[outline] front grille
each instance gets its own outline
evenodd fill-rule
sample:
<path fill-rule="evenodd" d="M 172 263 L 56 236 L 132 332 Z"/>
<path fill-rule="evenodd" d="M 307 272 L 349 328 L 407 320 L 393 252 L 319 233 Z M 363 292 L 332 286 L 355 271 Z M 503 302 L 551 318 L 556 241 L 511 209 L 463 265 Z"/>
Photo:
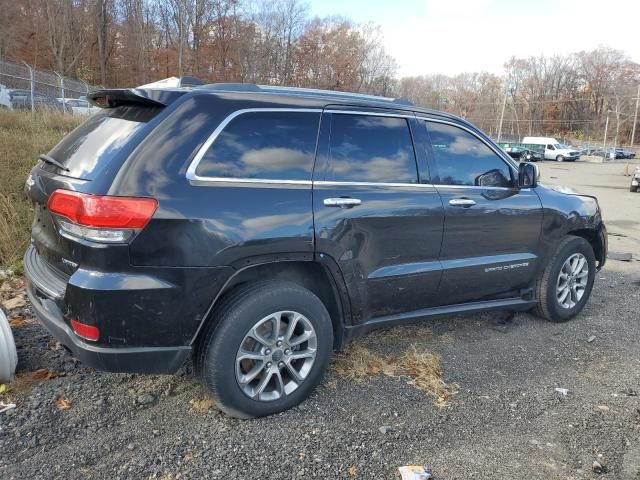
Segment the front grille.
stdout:
<path fill-rule="evenodd" d="M 34 287 L 47 296 L 53 299 L 59 299 L 64 297 L 66 287 L 70 277 L 52 266 L 38 254 L 34 246 L 30 246 L 27 250 L 24 257 L 24 266 L 26 275 L 28 279 Z"/>

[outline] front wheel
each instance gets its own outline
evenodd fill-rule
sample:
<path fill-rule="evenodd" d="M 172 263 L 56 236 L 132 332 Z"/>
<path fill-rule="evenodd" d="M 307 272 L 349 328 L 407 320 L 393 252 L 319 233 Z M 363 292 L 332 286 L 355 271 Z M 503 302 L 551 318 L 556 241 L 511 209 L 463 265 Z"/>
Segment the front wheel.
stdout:
<path fill-rule="evenodd" d="M 204 384 L 210 391 L 220 409 L 232 416 L 240 418 L 260 417 L 277 413 L 291 408 L 304 400 L 321 381 L 331 356 L 333 345 L 333 331 L 330 317 L 322 301 L 310 291 L 294 283 L 274 281 L 254 284 L 232 292 L 215 312 L 217 322 L 209 327 L 199 342 L 195 359 L 196 368 Z"/>
<path fill-rule="evenodd" d="M 564 156 L 560 155 L 559 154 L 556 158 L 556 161 L 561 162 L 563 162 L 565 160 Z"/>
<path fill-rule="evenodd" d="M 553 322 L 562 322 L 567 321 L 576 316 L 584 307 L 591 293 L 595 277 L 595 256 L 591 245 L 583 238 L 568 235 L 560 244 L 556 252 L 542 272 L 536 284 L 536 291 L 538 303 L 534 310 L 537 315 Z"/>

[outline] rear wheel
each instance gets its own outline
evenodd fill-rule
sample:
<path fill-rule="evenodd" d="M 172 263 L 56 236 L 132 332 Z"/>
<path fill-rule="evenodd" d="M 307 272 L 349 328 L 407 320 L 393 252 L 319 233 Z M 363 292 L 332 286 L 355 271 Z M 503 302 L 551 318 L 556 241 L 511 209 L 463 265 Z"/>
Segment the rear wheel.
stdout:
<path fill-rule="evenodd" d="M 306 398 L 321 380 L 330 359 L 333 343 L 333 331 L 330 317 L 323 303 L 310 291 L 296 284 L 276 281 L 256 284 L 237 290 L 222 303 L 215 316 L 220 320 L 205 332 L 196 352 L 196 367 L 205 386 L 209 389 L 220 408 L 230 415 L 241 418 L 266 416 L 286 410 L 296 405 Z"/>
<path fill-rule="evenodd" d="M 569 320 L 577 315 L 584 307 L 591 293 L 595 277 L 595 256 L 592 248 L 588 242 L 582 238 L 568 235 L 560 244 L 555 254 L 544 269 L 537 282 L 536 289 L 538 304 L 534 309 L 536 314 L 552 322 L 561 322 Z"/>
<path fill-rule="evenodd" d="M 563 162 L 565 160 L 564 156 L 560 155 L 559 154 L 556 158 L 556 161 L 561 162 Z"/>

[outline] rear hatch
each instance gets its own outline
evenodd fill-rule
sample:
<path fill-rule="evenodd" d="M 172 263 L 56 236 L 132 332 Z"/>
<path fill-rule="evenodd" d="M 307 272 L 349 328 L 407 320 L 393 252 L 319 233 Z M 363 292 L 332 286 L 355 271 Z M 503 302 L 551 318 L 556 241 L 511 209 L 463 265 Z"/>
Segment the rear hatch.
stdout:
<path fill-rule="evenodd" d="M 60 189 L 100 195 L 106 194 L 114 177 L 130 153 L 146 134 L 148 124 L 163 109 L 162 105 L 155 103 L 127 104 L 106 109 L 90 118 L 66 136 L 33 168 L 26 185 L 26 190 L 34 205 L 34 220 L 32 228 L 32 247 L 25 257 L 25 261 L 29 261 L 42 272 L 50 271 L 63 280 L 77 270 L 78 264 L 96 263 L 96 249 L 87 246 L 83 242 L 68 238 L 60 233 L 59 226 L 47 207 L 47 203 L 52 193 Z"/>

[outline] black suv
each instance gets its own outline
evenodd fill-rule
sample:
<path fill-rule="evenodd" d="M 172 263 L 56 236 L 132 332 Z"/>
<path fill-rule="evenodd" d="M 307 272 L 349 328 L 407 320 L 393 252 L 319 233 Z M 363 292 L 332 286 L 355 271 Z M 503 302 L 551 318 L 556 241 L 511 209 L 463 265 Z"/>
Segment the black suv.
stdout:
<path fill-rule="evenodd" d="M 607 238 L 597 199 L 538 185 L 537 166 L 526 162 L 519 166 L 478 128 L 455 116 L 416 107 L 405 101 L 336 92 L 239 84 L 216 84 L 193 87 L 104 90 L 90 95 L 92 103 L 105 108 L 65 137 L 31 172 L 25 188 L 36 206 L 31 245 L 24 258 L 30 300 L 41 323 L 85 364 L 107 371 L 163 373 L 175 372 L 190 355 L 200 376 L 223 410 L 237 417 L 263 416 L 287 409 L 302 401 L 318 384 L 334 350 L 340 350 L 349 339 L 372 329 L 437 315 L 492 310 L 532 310 L 553 322 L 568 320 L 581 311 L 590 295 L 596 271 L 606 262 Z"/>

